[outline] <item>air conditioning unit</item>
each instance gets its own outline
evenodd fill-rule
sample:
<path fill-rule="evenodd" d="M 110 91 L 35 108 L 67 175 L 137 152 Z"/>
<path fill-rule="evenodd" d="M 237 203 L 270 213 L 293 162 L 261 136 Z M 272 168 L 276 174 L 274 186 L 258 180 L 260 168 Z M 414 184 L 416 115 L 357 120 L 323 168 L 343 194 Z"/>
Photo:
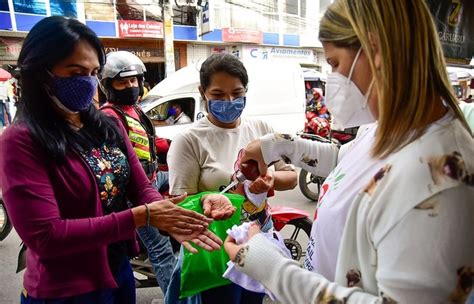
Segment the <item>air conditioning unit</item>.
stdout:
<path fill-rule="evenodd" d="M 176 4 L 179 6 L 191 6 L 196 7 L 198 2 L 198 0 L 175 0 Z"/>

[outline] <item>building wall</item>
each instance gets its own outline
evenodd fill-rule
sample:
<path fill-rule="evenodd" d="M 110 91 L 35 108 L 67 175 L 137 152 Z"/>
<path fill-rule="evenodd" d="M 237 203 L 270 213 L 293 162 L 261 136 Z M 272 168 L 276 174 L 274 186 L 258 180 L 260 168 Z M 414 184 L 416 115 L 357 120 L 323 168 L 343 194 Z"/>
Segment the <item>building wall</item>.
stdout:
<path fill-rule="evenodd" d="M 244 57 L 248 49 L 256 49 L 262 60 L 272 49 L 279 50 L 286 49 L 288 56 L 283 56 L 279 59 L 293 60 L 299 56 L 297 52 L 293 52 L 288 49 L 303 49 L 302 53 L 316 52 L 320 46 L 317 36 L 317 23 L 319 12 L 320 0 L 209 0 L 214 12 L 212 30 L 206 33 L 202 31 L 202 13 L 195 16 L 195 20 L 187 21 L 191 8 L 185 8 L 189 14 L 177 16 L 173 28 L 176 53 L 176 69 L 207 57 L 214 52 L 227 52 Z M 0 64 L 11 64 L 15 62 L 24 36 L 40 19 L 53 15 L 62 15 L 76 18 L 90 27 L 103 41 L 108 51 L 122 49 L 134 52 L 146 62 L 163 63 L 163 26 L 161 22 L 161 9 L 155 0 L 143 0 L 141 5 L 133 1 L 121 1 L 122 4 L 114 6 L 115 0 L 70 0 L 66 1 L 52 0 L 35 0 L 29 1 L 13 0 L 0 2 Z M 301 63 L 309 65 L 319 65 L 318 61 L 301 55 Z M 183 23 L 192 24 L 198 25 L 183 25 Z"/>

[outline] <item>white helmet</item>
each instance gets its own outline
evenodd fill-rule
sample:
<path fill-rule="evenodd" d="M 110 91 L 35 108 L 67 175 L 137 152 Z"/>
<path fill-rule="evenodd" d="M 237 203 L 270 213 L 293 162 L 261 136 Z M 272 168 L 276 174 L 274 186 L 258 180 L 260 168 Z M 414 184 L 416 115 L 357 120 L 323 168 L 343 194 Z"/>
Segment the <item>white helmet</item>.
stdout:
<path fill-rule="evenodd" d="M 113 100 L 113 91 L 111 83 L 111 79 L 117 79 L 135 76 L 138 78 L 140 91 L 140 96 L 142 96 L 144 92 L 143 88 L 144 78 L 144 72 L 146 72 L 146 68 L 143 62 L 135 55 L 127 51 L 118 51 L 107 54 L 106 58 L 106 62 L 99 77 L 100 79 L 100 87 L 109 100 Z"/>

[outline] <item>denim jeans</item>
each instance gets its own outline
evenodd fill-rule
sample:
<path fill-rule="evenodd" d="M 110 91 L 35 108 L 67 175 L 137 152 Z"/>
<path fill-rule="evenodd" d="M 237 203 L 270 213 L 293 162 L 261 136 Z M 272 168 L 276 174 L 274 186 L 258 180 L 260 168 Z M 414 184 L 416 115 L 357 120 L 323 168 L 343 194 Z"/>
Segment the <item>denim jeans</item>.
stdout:
<path fill-rule="evenodd" d="M 23 304 L 87 304 L 91 303 L 98 304 L 136 304 L 136 296 L 135 281 L 130 263 L 126 257 L 114 276 L 114 278 L 119 288 L 113 289 L 99 290 L 76 296 L 52 299 L 39 299 L 31 297 L 22 293 L 20 303 Z"/>
<path fill-rule="evenodd" d="M 197 295 L 180 300 L 179 298 L 180 294 L 181 278 L 181 273 L 182 265 L 184 257 L 184 252 L 182 246 L 181 248 L 178 260 L 174 269 L 168 289 L 165 295 L 165 304 L 202 304 L 201 299 L 199 294 Z"/>
<path fill-rule="evenodd" d="M 163 292 L 166 293 L 176 261 L 169 238 L 160 234 L 158 229 L 154 227 L 142 227 L 138 229 L 138 233 L 143 243 L 147 249 L 150 262 L 152 265 L 158 283 Z M 158 191 L 163 184 L 168 182 L 168 172 L 163 172 L 167 175 L 161 174 L 161 171 L 157 173 L 156 179 L 152 183 L 153 187 Z"/>
<path fill-rule="evenodd" d="M 150 226 L 151 227 L 142 227 L 138 229 L 138 233 L 143 243 L 147 249 L 150 262 L 152 265 L 158 283 L 163 292 L 166 293 L 176 261 L 169 238 L 160 234 L 158 229 Z"/>
<path fill-rule="evenodd" d="M 158 191 L 162 188 L 161 187 L 169 182 L 169 172 L 167 171 L 157 171 L 156 176 L 156 177 L 153 183 L 152 183 L 154 188 Z"/>
<path fill-rule="evenodd" d="M 466 304 L 474 304 L 474 290 L 472 290 L 469 295 L 467 301 L 466 299 Z"/>

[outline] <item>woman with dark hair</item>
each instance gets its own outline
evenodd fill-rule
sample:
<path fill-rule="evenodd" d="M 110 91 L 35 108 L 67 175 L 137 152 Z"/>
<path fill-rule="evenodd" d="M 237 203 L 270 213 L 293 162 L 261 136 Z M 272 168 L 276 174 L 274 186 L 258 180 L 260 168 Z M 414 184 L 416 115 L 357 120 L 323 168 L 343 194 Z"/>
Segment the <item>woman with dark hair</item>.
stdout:
<path fill-rule="evenodd" d="M 199 91 L 207 109 L 208 115 L 176 136 L 171 145 L 168 156 L 170 191 L 171 195 L 180 195 L 184 193 L 192 194 L 205 191 L 220 191 L 230 183 L 235 169 L 234 165 L 238 160 L 239 151 L 254 139 L 273 132 L 271 126 L 260 120 L 245 118 L 240 117 L 246 105 L 246 93 L 249 80 L 245 65 L 236 57 L 229 54 L 213 54 L 201 65 Z M 294 188 L 297 182 L 297 176 L 292 166 L 280 161 L 275 164 L 274 170 L 268 171 L 266 175 L 258 178 L 254 182 L 247 184 L 247 197 L 262 193 L 265 197 L 269 190 L 286 190 Z M 197 296 L 204 303 L 244 303 L 249 304 L 262 302 L 263 294 L 250 291 L 243 288 L 236 284 L 231 284 L 206 290 Z M 260 225 L 265 232 L 272 228 L 272 223 L 265 198 L 256 208 L 255 203 L 244 204 L 242 212 L 245 221 L 258 220 Z M 173 286 L 180 285 L 172 282 L 167 295 L 167 304 L 177 303 L 173 298 Z M 231 189 L 242 194 L 242 185 L 236 189 Z M 187 299 L 188 303 L 194 301 L 195 297 Z"/>
<path fill-rule="evenodd" d="M 19 104 L 20 118 L 4 132 L 0 141 L 0 185 L 5 203 L 15 229 L 28 248 L 22 303 L 135 303 L 134 279 L 128 257 L 136 253 L 135 229 L 149 224 L 167 232 L 190 250 L 196 252 L 188 240 L 208 250 L 218 249 L 222 241 L 206 229 L 210 219 L 174 205 L 184 196 L 165 201 L 151 186 L 128 140 L 122 140 L 126 133 L 119 123 L 99 112 L 92 104 L 98 81 L 96 77 L 105 62 L 104 50 L 97 36 L 79 21 L 58 16 L 46 18 L 35 25 L 26 38 L 18 60 L 22 82 L 22 98 Z"/>

